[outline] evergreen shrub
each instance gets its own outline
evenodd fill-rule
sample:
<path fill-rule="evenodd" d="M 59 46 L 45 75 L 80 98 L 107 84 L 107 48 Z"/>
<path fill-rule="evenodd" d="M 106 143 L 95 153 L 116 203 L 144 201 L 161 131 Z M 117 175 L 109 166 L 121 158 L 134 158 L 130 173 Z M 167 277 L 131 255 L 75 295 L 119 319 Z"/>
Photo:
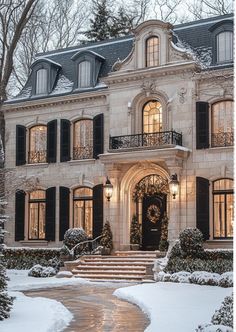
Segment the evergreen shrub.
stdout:
<path fill-rule="evenodd" d="M 201 257 L 204 251 L 203 246 L 203 235 L 201 231 L 199 229 L 195 228 L 187 228 L 181 232 L 179 236 L 180 246 L 184 256 L 195 258 Z"/>
<path fill-rule="evenodd" d="M 71 228 L 67 230 L 64 235 L 64 239 L 63 243 L 70 249 L 71 249 L 76 245 L 81 242 L 87 241 L 88 239 L 88 237 L 86 233 L 83 229 L 84 228 Z"/>
<path fill-rule="evenodd" d="M 13 304 L 13 302 L 14 298 L 8 295 L 7 292 L 7 283 L 6 270 L 3 264 L 0 264 L 0 320 L 2 320 L 8 318 L 10 315 L 10 311 Z"/>

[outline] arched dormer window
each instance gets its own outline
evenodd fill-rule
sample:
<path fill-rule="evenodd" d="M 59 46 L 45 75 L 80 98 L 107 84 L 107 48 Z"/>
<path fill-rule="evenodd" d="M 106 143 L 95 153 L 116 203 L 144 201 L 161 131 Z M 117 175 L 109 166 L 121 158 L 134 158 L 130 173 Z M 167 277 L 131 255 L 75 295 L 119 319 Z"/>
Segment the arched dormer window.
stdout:
<path fill-rule="evenodd" d="M 217 53 L 217 63 L 228 62 L 232 62 L 233 58 L 233 32 L 231 31 L 225 31 L 220 33 L 216 35 Z"/>
<path fill-rule="evenodd" d="M 146 40 L 146 67 L 158 66 L 159 64 L 159 38 L 156 36 L 152 36 Z"/>
<path fill-rule="evenodd" d="M 36 94 L 46 94 L 48 91 L 47 87 L 48 73 L 47 69 L 38 69 L 36 73 Z"/>
<path fill-rule="evenodd" d="M 162 105 L 161 104 L 158 100 L 151 100 L 144 105 L 143 110 L 143 133 L 149 133 L 160 132 L 162 131 L 163 123 Z"/>
<path fill-rule="evenodd" d="M 87 60 L 83 60 L 85 61 L 80 62 L 78 66 L 78 88 L 86 88 L 91 86 L 91 62 Z"/>

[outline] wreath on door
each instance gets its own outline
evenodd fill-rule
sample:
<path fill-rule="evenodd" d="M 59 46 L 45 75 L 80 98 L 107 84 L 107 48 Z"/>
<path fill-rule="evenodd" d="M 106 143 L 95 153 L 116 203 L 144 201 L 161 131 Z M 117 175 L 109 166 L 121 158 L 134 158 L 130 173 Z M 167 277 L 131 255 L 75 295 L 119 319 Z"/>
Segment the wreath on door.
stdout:
<path fill-rule="evenodd" d="M 150 205 L 147 211 L 147 218 L 153 223 L 155 223 L 160 220 L 159 219 L 161 214 L 160 210 L 157 206 L 153 204 L 154 205 Z"/>

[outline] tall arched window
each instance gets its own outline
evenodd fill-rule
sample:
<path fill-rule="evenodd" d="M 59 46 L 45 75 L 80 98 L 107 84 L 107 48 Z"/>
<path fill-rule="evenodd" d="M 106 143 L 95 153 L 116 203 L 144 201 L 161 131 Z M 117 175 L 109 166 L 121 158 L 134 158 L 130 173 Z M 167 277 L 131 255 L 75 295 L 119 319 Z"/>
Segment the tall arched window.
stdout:
<path fill-rule="evenodd" d="M 46 195 L 44 190 L 38 190 L 31 192 L 29 195 L 29 224 L 28 229 L 29 239 L 45 239 L 45 223 L 46 201 Z"/>
<path fill-rule="evenodd" d="M 39 69 L 36 73 L 36 94 L 44 94 L 48 92 L 47 89 L 47 69 Z"/>
<path fill-rule="evenodd" d="M 162 106 L 160 102 L 156 100 L 153 100 L 146 103 L 143 108 L 143 133 L 148 133 L 161 132 L 163 127 L 162 124 L 163 121 L 162 116 Z"/>
<path fill-rule="evenodd" d="M 86 120 L 80 120 L 74 123 L 74 135 L 73 154 L 73 159 L 86 159 L 93 158 L 93 121 L 89 119 L 84 119 Z"/>
<path fill-rule="evenodd" d="M 233 145 L 233 101 L 222 101 L 216 103 L 212 105 L 211 118 L 211 145 L 212 147 L 223 146 L 229 146 Z"/>
<path fill-rule="evenodd" d="M 227 178 L 214 181 L 213 186 L 213 208 L 214 230 L 214 238 L 233 238 L 233 230 L 234 208 L 233 179 L 225 179 Z"/>
<path fill-rule="evenodd" d="M 84 229 L 88 236 L 92 237 L 93 235 L 93 190 L 89 188 L 85 187 L 81 187 L 74 190 L 73 199 L 73 227 L 81 227 Z"/>
<path fill-rule="evenodd" d="M 232 62 L 233 60 L 233 32 L 231 31 L 225 31 L 220 33 L 216 35 L 217 53 L 217 61 L 218 63 L 223 62 Z"/>
<path fill-rule="evenodd" d="M 78 88 L 83 88 L 90 87 L 91 85 L 91 62 L 86 60 L 81 62 L 80 61 L 78 68 Z"/>
<path fill-rule="evenodd" d="M 39 125 L 31 128 L 29 132 L 29 163 L 41 163 L 46 162 L 47 152 L 47 126 L 43 125 Z"/>
<path fill-rule="evenodd" d="M 146 40 L 146 67 L 158 66 L 159 64 L 159 38 L 155 36 L 152 36 Z"/>

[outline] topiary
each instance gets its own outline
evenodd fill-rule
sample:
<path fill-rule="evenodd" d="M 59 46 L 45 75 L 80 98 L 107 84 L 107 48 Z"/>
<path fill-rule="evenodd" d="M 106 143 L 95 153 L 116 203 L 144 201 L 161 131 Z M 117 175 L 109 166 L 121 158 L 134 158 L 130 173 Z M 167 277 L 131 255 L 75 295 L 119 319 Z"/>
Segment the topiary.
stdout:
<path fill-rule="evenodd" d="M 113 238 L 111 230 L 109 221 L 106 221 L 103 227 L 102 233 L 101 235 L 102 237 L 100 241 L 101 246 L 103 246 L 105 248 L 112 250 L 113 248 L 113 243 L 112 238 Z"/>
<path fill-rule="evenodd" d="M 175 244 L 173 246 L 170 251 L 169 258 L 170 259 L 177 257 L 181 257 L 181 249 L 179 240 L 176 240 Z"/>
<path fill-rule="evenodd" d="M 169 221 L 166 213 L 165 212 L 161 223 L 161 237 L 159 246 L 159 250 L 161 251 L 165 251 L 167 250 L 169 245 L 168 238 L 168 221 Z"/>
<path fill-rule="evenodd" d="M 130 243 L 133 244 L 140 244 L 141 236 L 140 230 L 140 226 L 138 222 L 137 216 L 135 215 L 133 215 L 131 223 L 130 232 Z"/>
<path fill-rule="evenodd" d="M 179 237 L 181 250 L 182 250 L 183 256 L 185 256 L 189 257 L 196 258 L 202 257 L 204 253 L 203 244 L 203 235 L 199 229 L 195 228 L 187 228 L 180 233 Z"/>
<path fill-rule="evenodd" d="M 81 242 L 87 241 L 88 239 L 88 237 L 86 233 L 83 229 L 84 228 L 71 228 L 66 231 L 64 235 L 64 239 L 63 243 L 70 249 L 71 249 L 76 245 Z"/>

